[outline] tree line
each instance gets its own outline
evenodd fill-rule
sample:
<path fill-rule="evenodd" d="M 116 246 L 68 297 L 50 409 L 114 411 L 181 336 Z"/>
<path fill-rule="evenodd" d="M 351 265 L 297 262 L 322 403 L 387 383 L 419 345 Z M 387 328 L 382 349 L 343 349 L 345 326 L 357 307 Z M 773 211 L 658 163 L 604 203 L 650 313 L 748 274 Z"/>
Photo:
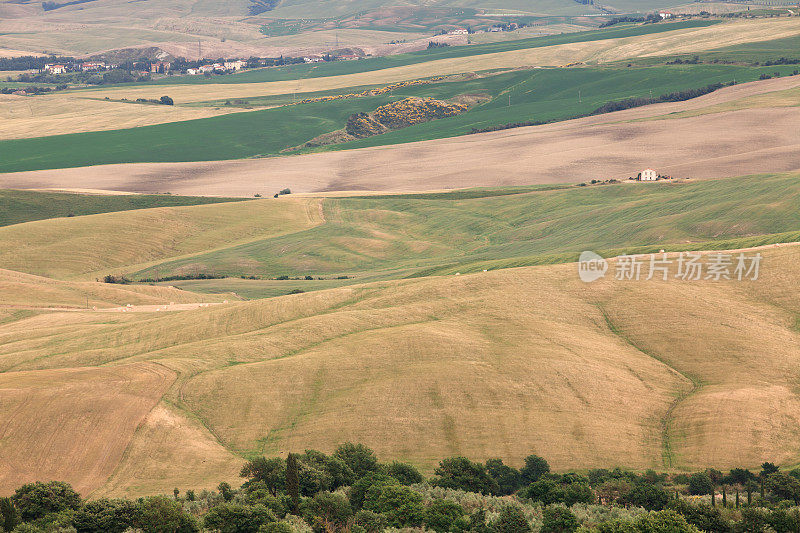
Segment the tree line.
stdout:
<path fill-rule="evenodd" d="M 773 463 L 764 463 L 758 473 L 738 467 L 726 473 L 714 469 L 671 475 L 650 470 L 640 473 L 615 468 L 563 473 L 552 472 L 547 460 L 532 453 L 518 470 L 497 458 L 478 463 L 462 456 L 443 459 L 427 480 L 414 465 L 402 462 L 380 463 L 372 450 L 362 444 L 344 443 L 329 455 L 312 449 L 282 457 L 256 457 L 244 464 L 240 473 L 245 482 L 237 489 L 222 481 L 214 491 L 174 490 L 172 494 L 131 499 L 84 499 L 66 483 L 55 481 L 24 484 L 12 496 L 0 499 L 0 531 L 20 533 L 198 533 L 202 531 L 226 533 L 376 533 L 388 531 L 503 533 L 660 533 L 738 532 L 786 533 L 800 531 L 800 469 L 783 472 Z"/>

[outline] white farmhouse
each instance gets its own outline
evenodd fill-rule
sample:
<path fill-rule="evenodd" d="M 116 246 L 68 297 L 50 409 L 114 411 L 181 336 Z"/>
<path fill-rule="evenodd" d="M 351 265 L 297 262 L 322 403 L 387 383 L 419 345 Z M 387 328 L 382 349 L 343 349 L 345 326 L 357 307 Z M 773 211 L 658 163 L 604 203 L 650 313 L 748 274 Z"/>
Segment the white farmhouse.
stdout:
<path fill-rule="evenodd" d="M 243 68 L 247 65 L 247 62 L 242 60 L 235 60 L 231 61 L 224 61 L 224 69 L 228 71 L 237 71 Z"/>
<path fill-rule="evenodd" d="M 658 178 L 658 173 L 654 170 L 649 168 L 644 170 L 640 173 L 640 181 L 656 181 Z"/>
<path fill-rule="evenodd" d="M 46 65 L 45 66 L 45 70 L 51 74 L 63 74 L 66 72 L 66 68 L 64 65 L 56 64 L 48 64 Z"/>

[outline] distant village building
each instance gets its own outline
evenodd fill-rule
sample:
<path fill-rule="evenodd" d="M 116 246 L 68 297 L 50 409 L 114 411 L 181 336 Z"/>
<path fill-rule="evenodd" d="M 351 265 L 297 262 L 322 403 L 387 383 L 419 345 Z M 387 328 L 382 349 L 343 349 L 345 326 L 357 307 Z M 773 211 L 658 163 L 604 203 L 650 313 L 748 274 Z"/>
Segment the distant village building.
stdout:
<path fill-rule="evenodd" d="M 464 28 L 457 28 L 448 33 L 452 35 L 466 35 L 468 34 L 468 30 Z"/>
<path fill-rule="evenodd" d="M 167 73 L 171 67 L 171 63 L 167 62 L 159 61 L 151 63 L 150 68 L 150 73 Z"/>
<path fill-rule="evenodd" d="M 86 62 L 81 65 L 81 71 L 86 72 L 99 71 L 106 70 L 106 64 L 103 62 Z"/>
<path fill-rule="evenodd" d="M 673 17 L 673 14 L 670 12 L 666 11 L 662 11 L 658 13 L 661 19 L 669 19 Z"/>
<path fill-rule="evenodd" d="M 242 60 L 234 60 L 232 61 L 225 61 L 224 66 L 225 70 L 231 71 L 237 71 L 247 66 L 247 62 Z"/>
<path fill-rule="evenodd" d="M 316 55 L 312 56 L 307 56 L 303 58 L 304 62 L 307 63 L 313 63 L 322 62 L 324 61 L 324 57 Z"/>
<path fill-rule="evenodd" d="M 656 181 L 659 177 L 656 171 L 648 168 L 642 171 L 639 176 L 641 181 Z"/>
<path fill-rule="evenodd" d="M 57 64 L 45 64 L 45 69 L 48 73 L 53 74 L 63 74 L 67 71 L 65 65 Z"/>
<path fill-rule="evenodd" d="M 345 54 L 337 56 L 337 59 L 342 60 L 357 60 L 361 58 L 357 55 L 353 54 Z"/>
<path fill-rule="evenodd" d="M 188 68 L 186 71 L 188 75 L 207 74 L 216 72 L 235 71 L 246 67 L 247 62 L 242 60 L 236 60 L 234 61 L 227 61 L 223 63 L 218 63 L 202 65 L 197 68 Z"/>

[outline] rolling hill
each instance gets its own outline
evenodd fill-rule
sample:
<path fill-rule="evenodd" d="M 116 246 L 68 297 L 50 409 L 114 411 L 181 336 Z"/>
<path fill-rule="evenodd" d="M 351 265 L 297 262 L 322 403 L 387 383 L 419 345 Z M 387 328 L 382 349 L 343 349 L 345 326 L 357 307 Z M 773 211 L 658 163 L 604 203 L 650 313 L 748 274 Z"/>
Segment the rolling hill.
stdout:
<path fill-rule="evenodd" d="M 365 59 L 252 70 L 226 76 L 170 77 L 155 82 L 76 88 L 42 96 L 2 95 L 0 114 L 0 306 L 0 497 L 31 480 L 64 479 L 89 498 L 145 495 L 237 483 L 244 460 L 312 449 L 329 452 L 345 441 L 365 443 L 384 461 L 403 460 L 429 475 L 442 457 L 502 458 L 517 468 L 531 452 L 546 458 L 556 471 L 615 467 L 683 472 L 706 468 L 755 467 L 768 460 L 784 467 L 800 465 L 800 158 L 799 17 L 787 16 L 628 24 L 582 33 L 614 13 L 669 7 L 671 0 L 621 0 L 602 6 L 570 0 L 409 0 L 398 6 L 379 0 L 229 0 L 142 0 L 0 0 L 0 55 L 32 52 L 88 54 L 110 49 L 186 52 L 246 57 L 310 50 L 333 38 L 385 48 L 388 41 L 426 40 L 441 27 L 520 17 L 551 36 L 524 39 L 486 34 L 479 43 Z M 430 98 L 461 113 L 337 144 L 312 146 L 308 140 L 338 135 L 352 116 L 411 98 Z M 609 272 L 591 284 L 580 280 L 577 258 L 590 249 L 608 258 Z M 686 251 L 696 252 L 705 274 L 689 280 L 683 259 Z M 626 179 L 647 166 L 673 178 L 649 183 Z M 638 254 L 643 275 L 624 277 L 628 254 Z M 657 258 L 670 261 L 664 278 L 646 275 Z M 175 106 L 148 105 L 146 98 L 174 97 Z M 761 267 L 737 278 L 737 260 Z"/>
<path fill-rule="evenodd" d="M 756 282 L 579 282 L 573 264 L 370 284 L 169 314 L 128 314 L 115 321 L 91 312 L 49 313 L 13 320 L 0 326 L 0 351 L 6 384 L 0 388 L 4 401 L 15 404 L 15 420 L 27 420 L 24 428 L 3 419 L 6 445 L 27 454 L 4 454 L 3 490 L 39 476 L 65 478 L 86 493 L 128 495 L 168 491 L 173 486 L 207 487 L 225 478 L 234 481 L 240 458 L 259 453 L 275 454 L 312 447 L 328 451 L 342 440 L 361 440 L 377 450 L 381 457 L 409 460 L 427 471 L 441 456 L 464 454 L 481 460 L 500 452 L 514 464 L 533 451 L 547 457 L 556 469 L 617 465 L 638 469 L 754 465 L 768 459 L 787 465 L 798 462 L 796 363 L 800 342 L 796 325 L 797 247 L 764 251 L 763 276 Z M 76 436 L 90 433 L 106 459 L 100 464 L 93 459 L 100 450 L 75 446 Z M 91 469 L 75 468 L 94 460 Z M 52 420 L 63 420 L 56 431 Z"/>
<path fill-rule="evenodd" d="M 518 261 L 555 256 L 572 260 L 583 249 L 614 250 L 647 246 L 679 249 L 688 243 L 709 248 L 711 241 L 724 241 L 724 247 L 740 247 L 762 237 L 764 243 L 795 240 L 788 232 L 800 230 L 800 222 L 795 207 L 800 196 L 800 179 L 796 174 L 651 184 L 625 183 L 579 187 L 518 189 L 515 194 L 495 195 L 490 190 L 475 198 L 444 194 L 421 198 L 386 196 L 355 198 L 285 198 L 189 207 L 158 208 L 33 222 L 0 228 L 0 267 L 63 279 L 95 279 L 110 274 L 125 274 L 132 279 L 208 275 L 276 277 L 284 275 L 334 278 L 344 275 L 361 279 L 404 277 L 444 267 L 457 269 L 492 261 Z M 64 257 L 59 262 L 49 263 L 47 257 Z M 156 233 L 147 229 L 164 227 Z"/>
<path fill-rule="evenodd" d="M 590 16 L 623 11 L 647 11 L 674 5 L 668 0 L 650 0 L 645 3 L 621 0 L 619 7 L 599 8 L 570 0 L 538 0 L 531 2 L 516 0 L 453 0 L 388 2 L 384 0 L 351 0 L 344 2 L 297 0 L 229 0 L 218 2 L 203 0 L 148 0 L 134 3 L 121 0 L 1 0 L 0 5 L 0 54 L 49 53 L 68 55 L 87 55 L 106 52 L 134 54 L 136 50 L 158 50 L 178 57 L 261 56 L 296 55 L 334 49 L 337 41 L 348 47 L 362 47 L 372 53 L 384 54 L 392 51 L 391 41 L 412 41 L 431 36 L 439 29 L 461 25 L 483 26 L 517 20 L 536 23 L 540 31 L 550 34 L 596 27 L 598 23 Z M 338 35 L 325 31 L 341 31 L 341 42 Z M 424 41 L 411 48 L 424 48 Z"/>
<path fill-rule="evenodd" d="M 556 469 L 618 466 L 678 471 L 699 467 L 755 466 L 768 459 L 787 466 L 799 462 L 797 370 L 800 341 L 797 283 L 800 247 L 800 232 L 797 210 L 800 176 L 792 174 L 691 182 L 470 190 L 419 194 L 266 199 L 205 205 L 146 208 L 13 224 L 1 229 L 0 297 L 0 400 L 13 408 L 1 410 L 0 492 L 37 478 L 62 478 L 91 496 L 164 493 L 175 487 L 209 488 L 222 480 L 234 481 L 245 457 L 314 448 L 328 451 L 344 440 L 365 442 L 384 459 L 406 459 L 428 473 L 442 456 L 463 454 L 479 460 L 500 454 L 516 465 L 531 451 L 546 457 Z M 734 249 L 763 256 L 758 279 L 686 281 L 673 277 L 669 280 L 580 282 L 573 260 L 585 248 L 607 253 Z M 219 279 L 127 285 L 54 279 L 89 279 L 107 272 L 152 275 L 156 266 L 161 275 L 206 269 L 235 274 L 324 274 L 324 280 Z M 252 297 L 276 296 L 245 301 L 233 294 L 245 282 Z M 337 273 L 358 274 L 339 281 Z"/>
<path fill-rule="evenodd" d="M 398 5 L 413 7 L 438 8 L 465 8 L 526 13 L 548 16 L 576 16 L 602 12 L 599 8 L 569 0 L 536 0 L 532 2 L 517 0 L 439 0 L 425 2 L 414 0 L 394 3 L 383 0 L 351 0 L 344 2 L 317 2 L 306 0 L 227 0 L 220 2 L 210 2 L 206 0 L 182 0 L 166 2 L 162 0 L 148 0 L 144 5 L 133 8 L 124 0 L 65 0 L 45 2 L 38 0 L 3 0 L 0 4 L 6 16 L 56 16 L 66 18 L 79 15 L 89 20 L 100 18 L 118 17 L 139 18 L 162 16 L 183 16 L 210 17 L 243 16 L 254 13 L 272 18 L 293 19 L 325 18 L 367 12 Z M 674 0 L 649 0 L 645 2 L 634 2 L 630 0 L 618 0 L 608 7 L 625 12 L 650 11 L 679 4 Z"/>
<path fill-rule="evenodd" d="M 455 124 L 462 133 L 471 126 L 462 122 L 470 114 L 407 128 L 372 138 L 336 146 L 346 148 L 393 141 L 405 144 L 275 158 L 172 164 L 128 164 L 6 174 L 0 174 L 0 186 L 15 188 L 48 188 L 71 187 L 138 192 L 251 197 L 255 194 L 271 194 L 286 187 L 296 192 L 364 190 L 369 191 L 415 191 L 464 187 L 570 183 L 609 178 L 625 179 L 649 165 L 675 177 L 708 178 L 800 170 L 795 151 L 800 143 L 796 130 L 799 77 L 794 76 L 732 86 L 690 101 L 659 104 L 559 123 L 415 143 L 415 136 L 452 134 L 446 123 Z M 0 151 L 16 154 L 25 146 L 31 158 L 44 158 L 53 166 L 63 166 L 79 156 L 98 164 L 95 152 L 61 152 L 53 137 L 0 145 Z M 264 136 L 246 135 L 229 123 L 218 137 L 208 137 L 204 155 L 220 149 L 222 139 L 239 139 L 248 144 Z M 310 139 L 314 127 L 309 120 L 303 128 L 276 127 L 298 143 Z M 340 128 L 345 114 L 314 119 L 321 132 Z M 563 96 L 543 112 L 558 112 L 557 104 L 578 105 L 568 97 L 569 89 L 554 90 Z M 121 143 L 118 152 L 135 158 L 142 154 Z M 159 143 L 166 158 L 176 156 L 173 146 Z M 7 163 L 21 169 L 28 163 L 14 158 Z M 137 131 L 120 138 L 147 140 Z M 358 109 L 360 100 L 344 100 L 351 109 Z M 198 131 L 178 130 L 197 140 Z M 64 159 L 51 158 L 53 153 L 64 153 Z M 636 89 L 648 93 L 646 82 Z M 236 143 L 238 153 L 248 147 Z M 187 149 L 197 150 L 197 143 Z"/>
<path fill-rule="evenodd" d="M 452 101 L 467 100 L 473 103 L 465 114 L 322 149 L 348 149 L 458 136 L 479 129 L 520 121 L 542 122 L 563 120 L 590 113 L 611 102 L 635 98 L 655 98 L 683 91 L 701 90 L 710 85 L 748 82 L 766 77 L 791 76 L 798 69 L 796 64 L 771 65 L 767 60 L 742 64 L 717 55 L 702 62 L 676 64 L 671 54 L 705 53 L 714 48 L 737 57 L 729 48 L 738 42 L 754 48 L 763 39 L 774 59 L 788 55 L 800 32 L 796 17 L 727 23 L 696 21 L 628 27 L 507 43 L 454 48 L 426 53 L 285 69 L 261 69 L 224 77 L 227 83 L 202 83 L 203 77 L 178 77 L 179 83 L 133 85 L 69 91 L 36 97 L 6 96 L 0 102 L 0 111 L 7 115 L 9 127 L 0 136 L 1 172 L 136 162 L 203 161 L 281 155 L 315 138 L 343 128 L 350 114 L 373 111 L 379 106 L 408 97 L 430 97 Z M 360 92 L 374 88 L 378 95 L 290 105 L 301 99 Z M 157 99 L 166 94 L 174 98 L 178 106 L 142 105 L 134 99 Z M 576 62 L 590 62 L 577 68 L 530 68 L 534 65 L 561 65 Z M 406 82 L 444 75 L 449 77 L 417 85 Z M 392 82 L 402 84 L 390 92 L 380 91 Z M 760 170 L 741 168 L 735 175 Z M 790 170 L 786 168 L 766 168 L 761 171 Z M 705 121 L 701 127 L 720 128 Z"/>

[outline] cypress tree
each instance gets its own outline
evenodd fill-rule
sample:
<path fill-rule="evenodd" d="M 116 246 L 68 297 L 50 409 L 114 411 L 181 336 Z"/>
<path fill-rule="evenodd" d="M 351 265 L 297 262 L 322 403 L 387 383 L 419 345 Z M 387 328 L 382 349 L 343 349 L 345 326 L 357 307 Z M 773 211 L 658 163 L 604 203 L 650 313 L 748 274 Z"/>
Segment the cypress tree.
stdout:
<path fill-rule="evenodd" d="M 735 507 L 738 509 L 740 505 L 739 489 L 740 488 L 736 487 L 735 502 Z"/>
<path fill-rule="evenodd" d="M 727 508 L 726 490 L 724 485 L 723 484 L 722 491 L 722 504 L 723 508 Z"/>
<path fill-rule="evenodd" d="M 287 457 L 286 464 L 286 487 L 287 493 L 291 499 L 292 503 L 292 514 L 296 515 L 300 515 L 299 508 L 300 501 L 299 488 L 299 478 L 297 458 L 295 454 L 290 453 Z"/>
<path fill-rule="evenodd" d="M 10 498 L 6 497 L 0 499 L 0 516 L 2 516 L 2 529 L 5 531 L 10 532 L 18 525 L 17 512 Z"/>

